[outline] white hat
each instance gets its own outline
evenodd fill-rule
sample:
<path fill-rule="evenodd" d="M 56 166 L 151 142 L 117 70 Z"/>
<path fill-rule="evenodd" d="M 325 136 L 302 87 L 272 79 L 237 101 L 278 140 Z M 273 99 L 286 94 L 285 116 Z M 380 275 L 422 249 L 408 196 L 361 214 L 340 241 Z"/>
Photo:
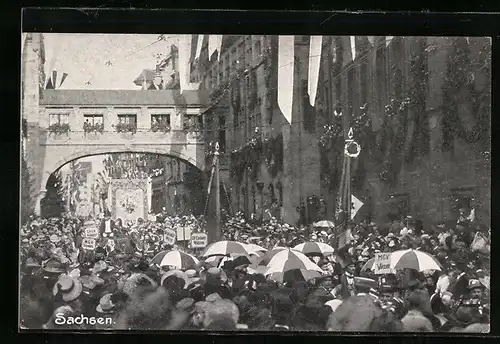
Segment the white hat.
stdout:
<path fill-rule="evenodd" d="M 332 300 L 329 300 L 324 304 L 332 308 L 332 312 L 335 312 L 338 307 L 342 304 L 342 300 L 336 299 Z"/>

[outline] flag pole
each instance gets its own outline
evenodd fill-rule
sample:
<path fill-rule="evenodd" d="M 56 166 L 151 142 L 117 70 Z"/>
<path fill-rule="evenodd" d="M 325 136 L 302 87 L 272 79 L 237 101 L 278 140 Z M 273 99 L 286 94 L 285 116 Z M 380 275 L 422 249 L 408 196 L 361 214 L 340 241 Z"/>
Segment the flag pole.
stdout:
<path fill-rule="evenodd" d="M 217 141 L 215 144 L 214 160 L 215 159 L 215 202 L 216 210 L 215 208 L 216 217 L 215 240 L 218 241 L 221 235 L 221 220 L 220 187 L 219 152 L 219 144 Z"/>

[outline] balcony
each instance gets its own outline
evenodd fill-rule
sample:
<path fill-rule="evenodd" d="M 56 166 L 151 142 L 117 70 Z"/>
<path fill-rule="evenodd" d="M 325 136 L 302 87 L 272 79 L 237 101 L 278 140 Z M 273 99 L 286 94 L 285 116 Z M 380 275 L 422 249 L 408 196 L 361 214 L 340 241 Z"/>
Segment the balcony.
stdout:
<path fill-rule="evenodd" d="M 107 145 L 111 144 L 115 145 L 124 144 L 152 144 L 156 145 L 161 144 L 192 144 L 194 145 L 203 144 L 204 140 L 202 132 L 192 132 L 181 130 L 171 130 L 167 133 L 160 131 L 154 132 L 149 129 L 137 128 L 136 133 L 124 132 L 115 132 L 117 130 L 98 132 L 70 131 L 66 133 L 52 133 L 47 130 L 46 135 L 46 140 L 45 145 Z"/>

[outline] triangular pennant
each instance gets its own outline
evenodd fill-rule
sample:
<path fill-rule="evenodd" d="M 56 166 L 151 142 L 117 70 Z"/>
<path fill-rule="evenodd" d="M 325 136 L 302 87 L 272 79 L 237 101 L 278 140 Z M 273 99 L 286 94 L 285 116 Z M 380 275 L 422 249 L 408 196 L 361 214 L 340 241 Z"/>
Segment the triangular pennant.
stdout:
<path fill-rule="evenodd" d="M 354 218 L 356 214 L 364 204 L 364 203 L 357 198 L 353 195 L 351 195 L 352 208 L 351 211 L 351 219 L 355 219 Z"/>
<path fill-rule="evenodd" d="M 376 37 L 377 36 L 367 36 L 367 38 L 371 45 L 373 46 L 375 45 Z"/>
<path fill-rule="evenodd" d="M 291 123 L 292 117 L 292 107 L 294 83 L 294 62 L 295 36 L 291 35 L 292 36 L 279 36 L 278 53 L 278 104 L 284 116 L 289 123 Z"/>
<path fill-rule="evenodd" d="M 322 49 L 322 44 L 323 36 L 311 36 L 310 39 L 309 62 L 308 85 L 308 90 L 309 98 L 311 106 L 314 106 L 316 98 L 321 57 Z"/>
<path fill-rule="evenodd" d="M 179 35 L 178 40 L 179 64 L 179 77 L 180 91 L 196 89 L 198 84 L 196 83 L 194 84 L 190 82 L 190 58 L 192 49 L 192 40 L 191 35 Z"/>
<path fill-rule="evenodd" d="M 60 88 L 67 77 L 68 75 L 67 73 L 63 73 L 63 77 L 62 75 L 61 81 L 59 85 L 59 89 Z"/>
<path fill-rule="evenodd" d="M 50 77 L 49 76 L 47 84 L 45 88 L 48 89 L 54 89 L 53 83 L 52 82 L 52 78 Z"/>
<path fill-rule="evenodd" d="M 350 36 L 350 49 L 351 47 L 352 60 L 355 60 L 356 58 L 356 37 L 354 36 Z"/>

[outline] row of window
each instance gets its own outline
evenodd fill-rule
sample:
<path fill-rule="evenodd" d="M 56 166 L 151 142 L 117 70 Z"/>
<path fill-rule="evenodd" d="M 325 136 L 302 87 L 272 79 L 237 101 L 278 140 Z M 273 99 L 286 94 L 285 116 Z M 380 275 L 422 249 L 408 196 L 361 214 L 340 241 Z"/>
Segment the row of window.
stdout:
<path fill-rule="evenodd" d="M 66 113 L 67 114 L 49 114 L 49 126 L 56 124 L 69 124 L 70 115 Z M 151 126 L 160 124 L 170 126 L 170 114 L 157 114 L 155 115 L 151 115 Z M 92 114 L 88 115 L 84 115 L 84 120 L 87 125 L 102 125 L 104 122 L 104 115 L 100 114 Z M 122 114 L 118 116 L 118 124 L 128 124 L 137 125 L 137 115 L 133 114 Z M 200 124 L 197 120 L 196 115 L 184 115 L 184 127 L 192 128 Z"/>

